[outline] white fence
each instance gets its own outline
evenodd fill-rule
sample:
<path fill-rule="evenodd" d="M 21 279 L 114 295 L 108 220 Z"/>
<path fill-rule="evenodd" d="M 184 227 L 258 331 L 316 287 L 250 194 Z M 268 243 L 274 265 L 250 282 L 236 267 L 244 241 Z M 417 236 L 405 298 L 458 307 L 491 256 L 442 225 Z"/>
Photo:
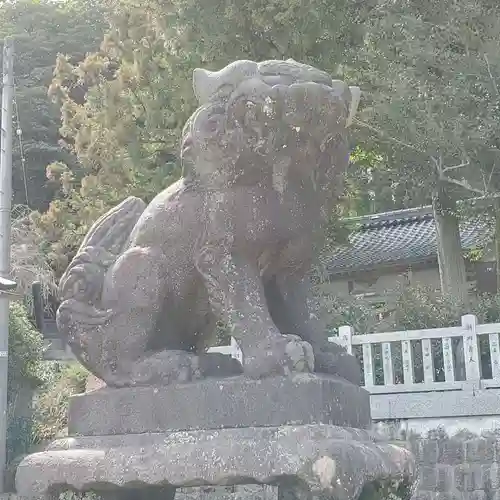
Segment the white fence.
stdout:
<path fill-rule="evenodd" d="M 500 324 L 478 324 L 475 315 L 462 316 L 461 326 L 443 328 L 355 335 L 351 327 L 346 326 L 339 328 L 339 336 L 328 338 L 332 342 L 339 343 L 358 358 L 363 368 L 364 386 L 371 394 L 371 413 L 374 421 L 428 419 L 483 417 L 497 419 L 500 414 L 500 351 L 499 340 Z M 46 354 L 46 359 L 65 360 L 74 359 L 72 353 L 59 341 L 52 341 Z M 213 348 L 209 351 L 226 354 L 242 361 L 244 356 L 233 338 L 230 345 Z"/>
<path fill-rule="evenodd" d="M 357 336 L 350 326 L 340 327 L 338 336 L 329 338 L 329 342 L 336 342 L 358 358 L 363 368 L 364 386 L 372 395 L 422 393 L 478 389 L 496 389 L 500 399 L 500 345 L 499 341 L 500 323 L 490 324 L 478 324 L 475 315 L 464 315 L 460 326 L 445 328 L 378 333 Z M 47 359 L 68 360 L 73 358 L 72 353 L 60 343 L 52 341 L 47 353 Z M 236 342 L 233 338 L 230 345 L 211 348 L 209 352 L 219 352 L 243 361 L 243 355 Z"/>
<path fill-rule="evenodd" d="M 462 317 L 461 326 L 444 328 L 377 333 L 356 336 L 350 326 L 340 327 L 338 337 L 330 337 L 329 341 L 339 343 L 349 352 L 356 355 L 362 364 L 365 388 L 373 394 L 443 391 L 477 388 L 500 388 L 500 348 L 499 343 L 500 323 L 492 324 L 478 324 L 475 315 L 466 315 Z M 213 352 L 220 352 L 242 360 L 242 353 L 233 338 L 231 345 L 209 349 Z"/>

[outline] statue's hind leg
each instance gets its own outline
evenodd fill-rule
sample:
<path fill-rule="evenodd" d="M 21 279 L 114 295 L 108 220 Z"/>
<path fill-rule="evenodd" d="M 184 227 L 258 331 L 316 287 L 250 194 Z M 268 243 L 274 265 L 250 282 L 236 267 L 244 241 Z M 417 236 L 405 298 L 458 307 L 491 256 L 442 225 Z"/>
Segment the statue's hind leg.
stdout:
<path fill-rule="evenodd" d="M 119 386 L 157 384 L 167 384 L 179 380 L 186 381 L 198 377 L 197 356 L 182 350 L 177 351 L 167 350 L 156 352 L 149 351 L 149 342 L 154 331 L 167 291 L 168 261 L 164 255 L 156 249 L 135 247 L 130 249 L 120 256 L 108 274 L 103 288 L 102 301 L 104 307 L 112 310 L 113 314 L 109 322 L 102 332 L 102 358 L 111 369 L 109 385 Z"/>

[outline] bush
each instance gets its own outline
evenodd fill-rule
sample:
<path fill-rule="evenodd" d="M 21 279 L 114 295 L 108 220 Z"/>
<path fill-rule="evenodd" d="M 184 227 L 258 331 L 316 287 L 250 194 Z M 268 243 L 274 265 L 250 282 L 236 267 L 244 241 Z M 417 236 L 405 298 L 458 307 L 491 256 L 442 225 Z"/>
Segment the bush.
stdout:
<path fill-rule="evenodd" d="M 9 374 L 8 381 L 10 392 L 10 398 L 14 394 L 11 392 L 18 387 L 26 385 L 28 383 L 35 387 L 43 383 L 45 378 L 45 372 L 43 363 L 44 343 L 41 333 L 35 328 L 31 322 L 26 308 L 21 304 L 13 301 L 10 305 L 9 326 L 9 356 L 8 360 Z"/>
<path fill-rule="evenodd" d="M 40 394 L 36 399 L 35 404 L 33 422 L 33 439 L 34 443 L 41 443 L 52 440 L 66 434 L 67 426 L 67 413 L 69 400 L 71 396 L 85 391 L 85 385 L 89 372 L 78 363 L 75 362 L 66 364 L 54 377 L 52 381 Z"/>
<path fill-rule="evenodd" d="M 321 316 L 326 316 L 328 320 L 326 325 L 328 336 L 334 336 L 338 335 L 338 328 L 345 325 L 351 326 L 356 334 L 363 334 L 372 333 L 378 329 L 379 322 L 376 311 L 367 304 L 363 299 L 357 298 L 347 299 L 329 295 L 323 295 L 320 300 Z"/>
<path fill-rule="evenodd" d="M 464 312 L 449 298 L 441 294 L 436 294 L 432 289 L 421 286 L 415 287 L 404 287 L 400 290 L 398 298 L 395 305 L 395 309 L 391 317 L 393 330 L 406 330 L 425 329 L 455 326 L 459 325 L 461 316 Z"/>
<path fill-rule="evenodd" d="M 495 323 L 500 322 L 500 294 L 494 295 L 484 294 L 479 296 L 477 301 L 473 305 L 472 310 L 471 308 L 472 313 L 476 315 L 479 323 Z"/>
<path fill-rule="evenodd" d="M 23 393 L 30 398 L 31 391 L 43 383 L 45 375 L 43 360 L 44 347 L 42 335 L 33 327 L 26 309 L 21 303 L 13 302 L 10 304 L 9 327 L 8 390 L 7 394 L 8 408 L 7 453 L 7 459 L 9 463 L 19 455 L 27 453 L 32 443 L 31 431 L 32 421 L 26 416 L 22 416 L 17 413 L 18 396 Z"/>
<path fill-rule="evenodd" d="M 328 318 L 327 331 L 329 335 L 337 335 L 339 326 L 350 325 L 356 334 L 377 333 L 383 331 L 397 331 L 451 327 L 460 325 L 462 315 L 469 313 L 476 315 L 480 323 L 500 322 L 500 295 L 482 295 L 472 301 L 467 311 L 454 305 L 453 300 L 426 287 L 402 287 L 390 316 L 383 323 L 378 317 L 378 313 L 364 301 L 358 298 L 344 299 L 328 296 L 321 297 L 321 305 Z M 431 341 L 434 356 L 436 381 L 444 381 L 444 371 L 440 338 Z M 420 342 L 413 341 L 415 382 L 423 380 L 422 350 Z M 484 339 L 480 339 L 479 346 L 483 375 L 488 378 L 491 368 L 488 343 Z M 376 384 L 383 383 L 382 356 L 380 345 L 375 345 L 373 353 Z M 394 343 L 393 350 L 394 371 L 397 383 L 402 382 L 402 357 L 400 344 Z M 458 340 L 454 339 L 453 346 L 457 354 L 461 349 Z M 361 349 L 354 349 L 357 359 L 362 360 Z M 464 376 L 456 365 L 457 375 L 460 379 Z"/>

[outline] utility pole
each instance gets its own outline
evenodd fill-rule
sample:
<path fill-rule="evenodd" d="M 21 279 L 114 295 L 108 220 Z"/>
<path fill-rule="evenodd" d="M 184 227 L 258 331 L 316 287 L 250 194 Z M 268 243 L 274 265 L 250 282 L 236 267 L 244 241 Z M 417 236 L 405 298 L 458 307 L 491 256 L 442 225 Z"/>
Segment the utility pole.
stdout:
<path fill-rule="evenodd" d="M 11 215 L 12 180 L 12 152 L 13 134 L 12 115 L 13 111 L 14 77 L 13 69 L 14 51 L 12 38 L 5 38 L 3 48 L 3 73 L 0 148 L 0 278 L 9 279 L 10 273 Z M 4 493 L 4 481 L 6 462 L 7 408 L 8 366 L 9 309 L 9 296 L 0 292 L 0 492 Z"/>

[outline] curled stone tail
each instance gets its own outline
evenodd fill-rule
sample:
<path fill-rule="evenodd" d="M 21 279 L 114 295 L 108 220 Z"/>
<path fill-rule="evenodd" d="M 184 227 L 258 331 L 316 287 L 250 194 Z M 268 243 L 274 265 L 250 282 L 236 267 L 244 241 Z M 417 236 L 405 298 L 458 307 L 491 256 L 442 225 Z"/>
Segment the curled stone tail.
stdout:
<path fill-rule="evenodd" d="M 59 294 L 61 302 L 57 315 L 58 330 L 68 343 L 76 357 L 86 366 L 96 373 L 95 361 L 90 365 L 83 353 L 89 354 L 89 350 L 101 350 L 100 340 L 101 330 L 112 314 L 112 311 L 101 308 L 102 287 L 107 270 L 112 266 L 127 244 L 133 229 L 146 207 L 143 201 L 135 197 L 129 197 L 98 219 L 90 229 L 83 241 L 76 255 L 61 278 L 59 286 Z M 94 353 L 94 360 L 101 357 Z"/>

